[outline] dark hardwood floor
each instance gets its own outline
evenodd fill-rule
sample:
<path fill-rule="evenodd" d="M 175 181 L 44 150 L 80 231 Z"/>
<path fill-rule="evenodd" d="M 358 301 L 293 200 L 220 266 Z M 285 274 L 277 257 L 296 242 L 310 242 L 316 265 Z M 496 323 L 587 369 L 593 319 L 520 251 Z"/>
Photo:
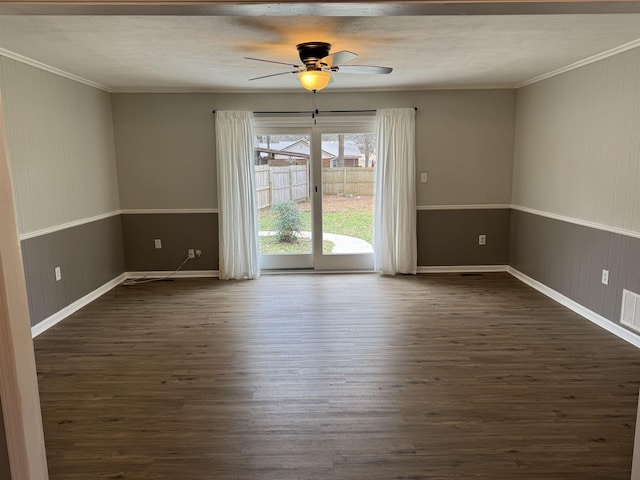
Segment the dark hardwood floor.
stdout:
<path fill-rule="evenodd" d="M 264 276 L 255 281 L 225 282 L 214 279 L 181 280 L 118 288 L 34 340 L 51 480 L 132 479 L 204 480 L 278 480 L 487 479 L 506 480 L 629 479 L 640 378 L 640 351 L 555 303 L 505 273 L 477 275 L 429 275 L 389 278 L 372 274 Z"/>

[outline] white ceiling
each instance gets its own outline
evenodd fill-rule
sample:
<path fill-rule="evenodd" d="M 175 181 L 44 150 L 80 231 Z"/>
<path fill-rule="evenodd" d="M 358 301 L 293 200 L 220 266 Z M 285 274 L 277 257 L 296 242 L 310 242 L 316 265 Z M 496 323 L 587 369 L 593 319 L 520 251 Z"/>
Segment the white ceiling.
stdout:
<path fill-rule="evenodd" d="M 392 66 L 395 70 L 389 75 L 336 75 L 330 90 L 374 90 L 518 86 L 537 77 L 626 45 L 640 45 L 640 13 L 627 14 L 388 16 L 381 17 L 227 16 L 112 16 L 0 15 L 0 53 L 42 63 L 99 85 L 110 91 L 239 91 L 300 90 L 294 74 L 252 81 L 248 78 L 289 70 L 286 66 L 245 60 L 245 55 L 299 64 L 295 44 L 306 41 L 325 41 L 333 44 L 332 52 L 344 49 L 360 54 L 351 64 Z"/>

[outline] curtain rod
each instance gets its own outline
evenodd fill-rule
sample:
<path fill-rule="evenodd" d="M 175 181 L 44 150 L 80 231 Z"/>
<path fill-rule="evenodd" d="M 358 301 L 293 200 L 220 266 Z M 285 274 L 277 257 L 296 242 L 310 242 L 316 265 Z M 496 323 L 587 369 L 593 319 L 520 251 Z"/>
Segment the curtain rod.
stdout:
<path fill-rule="evenodd" d="M 359 110 L 329 110 L 323 111 L 316 109 L 315 110 L 301 111 L 256 111 L 252 113 L 257 114 L 303 114 L 308 113 L 308 114 L 333 113 L 374 113 L 378 110 L 373 109 Z M 217 110 L 213 110 L 212 113 L 215 114 Z M 416 111 L 419 109 L 415 106 L 414 109 Z"/>

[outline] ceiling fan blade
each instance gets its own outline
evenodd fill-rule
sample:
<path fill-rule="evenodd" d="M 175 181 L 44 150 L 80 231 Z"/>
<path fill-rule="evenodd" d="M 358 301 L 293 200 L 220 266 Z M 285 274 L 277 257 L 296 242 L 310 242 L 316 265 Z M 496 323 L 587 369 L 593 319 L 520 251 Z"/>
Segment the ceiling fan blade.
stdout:
<path fill-rule="evenodd" d="M 248 79 L 249 81 L 261 79 L 270 77 L 288 74 L 291 74 L 300 73 L 300 70 L 293 70 L 295 71 L 282 72 L 274 74 L 266 75 L 252 78 Z"/>
<path fill-rule="evenodd" d="M 334 66 L 341 65 L 354 59 L 358 56 L 357 54 L 349 51 L 343 50 L 327 56 L 321 59 L 320 63 L 326 64 L 330 68 Z"/>
<path fill-rule="evenodd" d="M 353 65 L 349 65 L 345 66 L 333 67 L 336 69 L 331 72 L 337 73 L 360 74 L 390 74 L 394 69 L 390 67 L 375 66 Z"/>
<path fill-rule="evenodd" d="M 296 68 L 301 68 L 304 66 L 294 64 L 281 62 L 268 60 L 250 57 L 243 57 L 246 59 L 270 63 L 285 65 L 290 66 Z"/>

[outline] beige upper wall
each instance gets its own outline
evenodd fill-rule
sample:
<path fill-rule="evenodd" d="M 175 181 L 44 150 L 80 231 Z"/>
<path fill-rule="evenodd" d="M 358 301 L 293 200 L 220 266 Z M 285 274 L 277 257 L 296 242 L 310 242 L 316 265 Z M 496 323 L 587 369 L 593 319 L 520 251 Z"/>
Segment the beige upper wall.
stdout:
<path fill-rule="evenodd" d="M 4 112 L 7 128 L 7 140 L 12 170 L 19 230 L 23 234 L 119 210 L 119 203 L 110 95 L 105 92 L 5 57 L 0 56 L 0 87 L 4 101 Z"/>
<path fill-rule="evenodd" d="M 550 213 L 633 231 L 640 232 L 640 47 L 521 89 L 517 92 L 516 131 L 514 154 L 513 204 Z"/>
<path fill-rule="evenodd" d="M 214 151 L 213 120 L 210 96 L 205 95 L 143 94 L 112 94 L 121 206 L 124 209 L 179 209 L 212 208 L 216 206 L 216 184 Z"/>
<path fill-rule="evenodd" d="M 510 204 L 515 95 L 513 90 L 441 91 L 362 93 L 320 93 L 314 98 L 310 93 L 282 94 L 112 94 L 121 205 L 123 209 L 192 209 L 217 207 L 213 110 L 287 111 L 310 110 L 316 107 L 321 110 L 370 109 L 405 107 L 417 107 L 416 125 L 417 135 L 417 171 L 428 171 L 429 184 L 418 184 L 417 202 L 419 206 L 446 205 Z"/>
<path fill-rule="evenodd" d="M 217 207 L 213 109 L 264 111 L 281 110 L 310 110 L 315 106 L 321 110 L 366 109 L 417 107 L 417 171 L 429 172 L 429 184 L 417 184 L 417 204 L 421 206 L 448 205 L 508 204 L 510 200 L 515 95 L 513 90 L 429 91 L 349 94 L 323 92 L 314 98 L 310 93 L 282 94 L 110 94 L 19 62 L 0 56 L 0 88 L 5 99 L 4 109 L 20 233 L 25 234 L 123 209 L 192 209 Z"/>

